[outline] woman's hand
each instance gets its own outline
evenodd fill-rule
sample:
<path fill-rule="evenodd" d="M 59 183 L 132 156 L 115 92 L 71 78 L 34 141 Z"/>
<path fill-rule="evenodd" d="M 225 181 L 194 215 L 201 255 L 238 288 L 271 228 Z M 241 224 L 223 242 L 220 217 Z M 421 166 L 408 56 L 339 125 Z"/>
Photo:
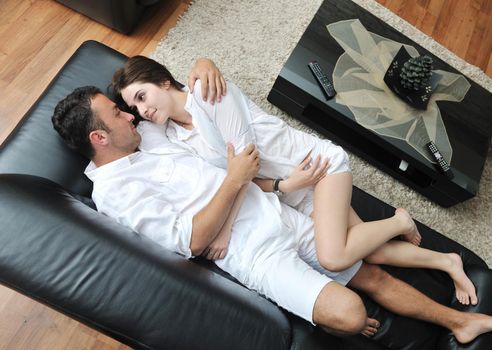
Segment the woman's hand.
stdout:
<path fill-rule="evenodd" d="M 216 66 L 213 61 L 205 58 L 201 58 L 196 61 L 189 75 L 188 80 L 188 86 L 191 92 L 193 92 L 196 80 L 201 79 L 201 94 L 204 101 L 207 101 L 208 97 L 210 97 L 210 101 L 213 105 L 215 101 L 220 102 L 222 96 L 225 96 L 226 92 L 226 83 L 222 74 Z"/>
<path fill-rule="evenodd" d="M 289 178 L 280 182 L 279 187 L 280 191 L 285 193 L 292 192 L 299 190 L 303 188 L 315 185 L 319 181 L 326 176 L 326 172 L 330 165 L 328 158 L 321 163 L 321 157 L 319 154 L 314 162 L 311 166 L 309 164 L 312 159 L 310 156 L 306 157 L 293 171 Z"/>

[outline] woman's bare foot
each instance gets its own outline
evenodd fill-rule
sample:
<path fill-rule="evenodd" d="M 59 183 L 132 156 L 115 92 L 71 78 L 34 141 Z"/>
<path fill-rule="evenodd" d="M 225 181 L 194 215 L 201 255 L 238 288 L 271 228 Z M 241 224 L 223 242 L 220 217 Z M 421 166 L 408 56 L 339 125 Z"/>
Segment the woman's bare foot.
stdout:
<path fill-rule="evenodd" d="M 375 335 L 377 332 L 380 325 L 379 321 L 378 321 L 375 319 L 371 318 L 367 318 L 367 321 L 366 326 L 362 332 L 360 333 L 363 335 L 369 338 Z"/>
<path fill-rule="evenodd" d="M 470 342 L 480 335 L 492 331 L 492 317 L 484 314 L 474 313 L 463 313 L 463 321 L 460 325 L 453 329 L 451 329 L 458 342 L 465 344 Z"/>
<path fill-rule="evenodd" d="M 422 238 L 413 220 L 409 214 L 405 209 L 401 208 L 397 208 L 395 212 L 395 216 L 397 216 L 404 224 L 407 228 L 405 233 L 401 235 L 402 239 L 419 247 Z"/>
<path fill-rule="evenodd" d="M 451 265 L 447 271 L 453 280 L 455 286 L 456 292 L 456 298 L 461 304 L 468 305 L 471 303 L 472 305 L 476 305 L 478 301 L 475 288 L 472 282 L 465 273 L 463 268 L 463 264 L 461 258 L 458 254 L 454 253 L 450 253 L 445 255 L 450 259 Z"/>

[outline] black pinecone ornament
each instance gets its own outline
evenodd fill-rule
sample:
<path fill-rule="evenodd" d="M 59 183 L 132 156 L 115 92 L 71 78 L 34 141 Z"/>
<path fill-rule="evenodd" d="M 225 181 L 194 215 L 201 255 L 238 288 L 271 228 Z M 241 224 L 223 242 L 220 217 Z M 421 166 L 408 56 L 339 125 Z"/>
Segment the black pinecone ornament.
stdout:
<path fill-rule="evenodd" d="M 401 80 L 401 84 L 404 88 L 417 91 L 424 87 L 429 85 L 430 79 L 432 75 L 432 63 L 433 61 L 431 57 L 425 55 L 411 58 L 406 61 L 401 68 L 400 76 Z"/>

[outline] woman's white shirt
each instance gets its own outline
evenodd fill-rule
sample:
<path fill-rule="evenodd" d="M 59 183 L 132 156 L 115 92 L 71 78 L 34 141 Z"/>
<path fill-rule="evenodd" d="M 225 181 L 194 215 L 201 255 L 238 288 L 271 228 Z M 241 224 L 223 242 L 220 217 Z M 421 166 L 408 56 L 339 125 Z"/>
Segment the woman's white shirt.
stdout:
<path fill-rule="evenodd" d="M 236 154 L 243 150 L 245 146 L 251 143 L 255 144 L 260 153 L 261 165 L 258 177 L 263 178 L 288 178 L 295 167 L 302 162 L 315 145 L 316 139 L 311 135 L 303 133 L 289 126 L 279 118 L 269 115 L 247 98 L 235 84 L 228 82 L 227 94 L 223 97 L 221 102 L 213 105 L 203 100 L 201 96 L 201 83 L 197 80 L 193 93 L 188 93 L 185 108 L 192 116 L 194 129 L 188 130 L 171 120 L 162 126 L 145 121 L 139 124 L 138 129 L 142 137 L 140 149 L 145 150 L 152 150 L 167 139 L 176 142 L 184 143 L 208 162 L 223 169 L 227 169 L 227 157 L 226 142 L 233 143 Z M 289 194 L 282 199 L 286 203 L 293 206 L 297 205 L 306 194 L 308 189 Z"/>

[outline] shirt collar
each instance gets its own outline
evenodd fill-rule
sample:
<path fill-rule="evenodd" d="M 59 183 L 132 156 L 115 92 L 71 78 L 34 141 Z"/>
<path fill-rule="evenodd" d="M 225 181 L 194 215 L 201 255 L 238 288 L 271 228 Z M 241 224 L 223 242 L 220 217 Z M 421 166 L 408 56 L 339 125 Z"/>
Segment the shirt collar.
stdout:
<path fill-rule="evenodd" d="M 89 163 L 84 172 L 84 173 L 92 182 L 103 179 L 108 176 L 111 176 L 115 171 L 125 169 L 129 167 L 141 156 L 141 152 L 139 151 L 134 153 L 98 167 L 97 167 L 93 161 Z"/>
<path fill-rule="evenodd" d="M 192 137 L 193 135 L 197 134 L 196 128 L 195 124 L 193 129 L 189 130 L 181 126 L 172 120 L 168 119 L 168 132 L 172 132 L 172 134 L 177 140 L 181 141 L 185 141 Z M 186 86 L 181 90 L 188 92 L 187 97 L 184 108 L 187 112 L 193 115 L 192 111 L 193 101 L 193 95 L 189 92 L 189 88 Z"/>
<path fill-rule="evenodd" d="M 196 128 L 195 126 L 193 129 L 189 130 L 183 127 L 171 120 L 169 120 L 169 125 L 168 132 L 171 132 L 171 135 L 174 136 L 177 140 L 181 141 L 185 141 L 187 140 L 197 133 Z"/>

